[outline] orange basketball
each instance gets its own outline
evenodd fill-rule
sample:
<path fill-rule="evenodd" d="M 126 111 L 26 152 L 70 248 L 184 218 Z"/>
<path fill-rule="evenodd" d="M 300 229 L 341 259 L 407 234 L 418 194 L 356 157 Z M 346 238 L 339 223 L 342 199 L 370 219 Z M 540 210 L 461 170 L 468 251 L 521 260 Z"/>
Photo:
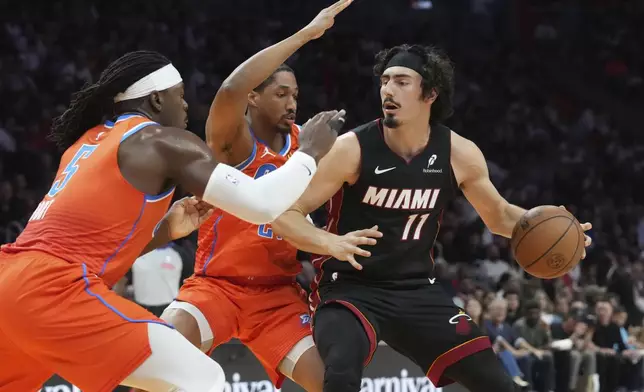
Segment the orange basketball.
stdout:
<path fill-rule="evenodd" d="M 557 278 L 564 275 L 579 263 L 584 249 L 585 236 L 582 228 L 574 216 L 564 209 L 554 206 L 540 206 L 527 211 L 519 220 L 513 230 L 511 241 L 511 247 L 515 258 L 525 271 L 538 278 L 547 279 Z"/>

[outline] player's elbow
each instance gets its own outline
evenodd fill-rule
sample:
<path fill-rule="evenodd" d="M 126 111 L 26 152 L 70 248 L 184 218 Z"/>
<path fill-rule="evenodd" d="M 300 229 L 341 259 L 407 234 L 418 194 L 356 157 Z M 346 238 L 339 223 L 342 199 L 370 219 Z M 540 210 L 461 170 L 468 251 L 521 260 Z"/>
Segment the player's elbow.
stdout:
<path fill-rule="evenodd" d="M 216 100 L 227 101 L 237 100 L 240 95 L 246 96 L 248 92 L 246 91 L 242 91 L 243 87 L 241 86 L 239 82 L 235 81 L 235 78 L 229 78 L 224 81 L 217 92 Z"/>
<path fill-rule="evenodd" d="M 261 205 L 258 205 L 253 208 L 252 220 L 246 219 L 252 223 L 257 224 L 263 224 L 270 223 L 279 225 L 279 222 L 281 218 L 287 211 L 290 205 L 279 199 L 270 199 L 268 194 L 263 197 L 255 198 L 255 201 L 262 200 Z"/>
<path fill-rule="evenodd" d="M 231 117 L 237 119 L 237 114 L 235 109 L 239 106 L 241 102 L 246 102 L 248 91 L 244 91 L 238 83 L 227 79 L 222 84 L 218 90 L 211 104 L 209 112 L 209 116 L 215 119 L 220 127 L 228 127 L 228 124 L 222 123 L 226 118 Z"/>
<path fill-rule="evenodd" d="M 211 130 L 207 127 L 206 134 L 206 143 L 207 145 L 213 153 L 219 151 L 219 144 L 217 143 L 216 142 L 214 137 L 210 134 Z"/>
<path fill-rule="evenodd" d="M 269 206 L 256 206 L 252 211 L 245 219 L 251 223 L 258 225 L 270 223 L 276 220 L 282 212 L 278 210 Z"/>

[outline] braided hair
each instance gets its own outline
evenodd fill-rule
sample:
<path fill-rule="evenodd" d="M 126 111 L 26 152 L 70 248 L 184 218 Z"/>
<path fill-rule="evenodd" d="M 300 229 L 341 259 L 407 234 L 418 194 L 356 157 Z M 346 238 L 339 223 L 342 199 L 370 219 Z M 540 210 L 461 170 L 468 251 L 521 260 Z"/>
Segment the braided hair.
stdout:
<path fill-rule="evenodd" d="M 431 121 L 443 121 L 450 117 L 453 113 L 453 105 L 452 101 L 454 92 L 454 70 L 453 65 L 447 56 L 437 49 L 431 46 L 411 45 L 404 44 L 389 49 L 383 50 L 376 55 L 376 63 L 374 67 L 374 74 L 379 77 L 382 76 L 389 61 L 397 54 L 401 52 L 410 52 L 420 57 L 423 61 L 422 90 L 423 98 L 427 98 L 431 96 L 433 90 L 435 89 L 438 95 L 431 108 Z"/>
<path fill-rule="evenodd" d="M 70 105 L 61 116 L 54 119 L 49 138 L 62 150 L 69 148 L 88 130 L 102 122 L 105 116 L 110 116 L 114 114 L 114 97 L 125 90 L 138 80 L 171 63 L 168 59 L 159 53 L 151 51 L 137 51 L 128 53 L 114 61 L 102 72 L 98 81 L 92 84 L 86 83 L 79 92 L 73 93 Z"/>

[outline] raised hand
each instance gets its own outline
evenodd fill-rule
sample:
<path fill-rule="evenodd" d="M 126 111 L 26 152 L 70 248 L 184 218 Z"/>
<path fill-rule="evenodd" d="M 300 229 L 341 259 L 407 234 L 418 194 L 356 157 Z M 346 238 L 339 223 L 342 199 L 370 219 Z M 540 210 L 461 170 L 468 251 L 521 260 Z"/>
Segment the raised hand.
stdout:
<path fill-rule="evenodd" d="M 300 151 L 312 156 L 318 162 L 323 156 L 327 154 L 333 145 L 345 121 L 344 117 L 346 113 L 342 110 L 338 112 L 334 110 L 326 112 L 319 113 L 305 123 L 299 135 Z"/>
<path fill-rule="evenodd" d="M 322 10 L 307 26 L 301 30 L 306 33 L 311 41 L 320 37 L 330 28 L 334 25 L 335 19 L 336 16 L 350 5 L 354 0 L 341 0 Z"/>

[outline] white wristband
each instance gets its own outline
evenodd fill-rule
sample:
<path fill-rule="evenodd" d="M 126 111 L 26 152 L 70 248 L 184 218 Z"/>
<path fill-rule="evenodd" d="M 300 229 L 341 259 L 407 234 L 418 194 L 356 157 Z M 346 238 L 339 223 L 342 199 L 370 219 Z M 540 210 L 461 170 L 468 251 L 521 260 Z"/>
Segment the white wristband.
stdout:
<path fill-rule="evenodd" d="M 257 224 L 269 223 L 274 220 L 294 204 L 304 192 L 316 171 L 317 167 L 315 160 L 310 156 L 297 150 L 283 166 L 257 179 L 252 178 L 240 171 L 225 164 L 218 164 L 212 173 L 203 195 L 203 200 L 232 214 L 244 220 Z"/>

